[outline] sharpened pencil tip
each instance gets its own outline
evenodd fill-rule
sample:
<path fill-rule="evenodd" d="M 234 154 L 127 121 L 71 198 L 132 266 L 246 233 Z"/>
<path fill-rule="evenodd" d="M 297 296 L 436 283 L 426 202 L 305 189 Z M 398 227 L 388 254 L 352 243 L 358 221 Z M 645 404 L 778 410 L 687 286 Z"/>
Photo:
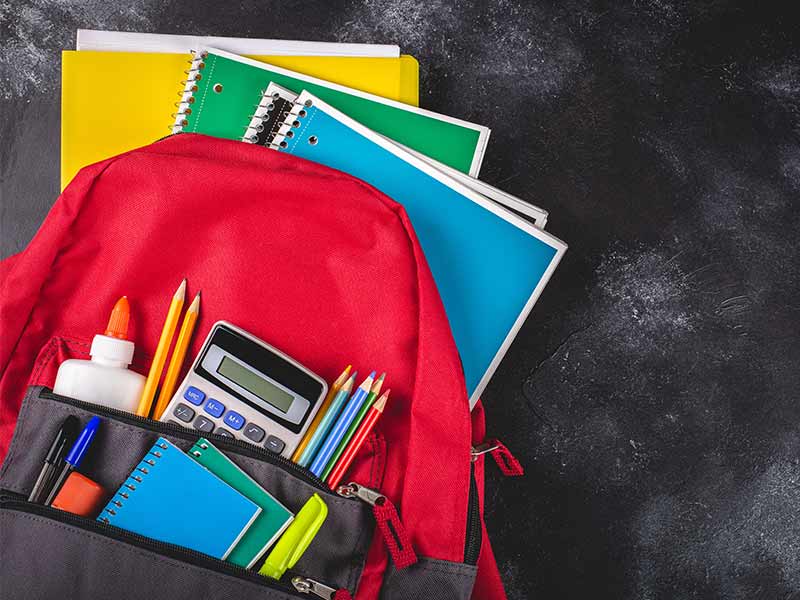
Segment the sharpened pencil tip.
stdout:
<path fill-rule="evenodd" d="M 175 299 L 181 299 L 181 300 L 185 298 L 185 294 L 187 282 L 188 281 L 184 278 L 175 293 L 174 296 Z"/>
<path fill-rule="evenodd" d="M 199 311 L 200 299 L 200 293 L 198 292 L 190 305 L 188 309 L 188 311 L 197 312 Z"/>

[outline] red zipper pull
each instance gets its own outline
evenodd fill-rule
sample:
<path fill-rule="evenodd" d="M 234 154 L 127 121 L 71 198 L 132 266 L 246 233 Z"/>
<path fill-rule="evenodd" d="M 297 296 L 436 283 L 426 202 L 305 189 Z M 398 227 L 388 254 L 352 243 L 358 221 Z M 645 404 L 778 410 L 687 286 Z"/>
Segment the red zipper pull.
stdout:
<path fill-rule="evenodd" d="M 346 485 L 337 486 L 337 493 L 344 497 L 357 498 L 373 506 L 373 512 L 377 525 L 397 569 L 403 569 L 416 563 L 417 557 L 408 534 L 393 503 L 388 498 L 376 491 L 352 482 Z"/>
<path fill-rule="evenodd" d="M 495 439 L 491 439 L 471 449 L 471 458 L 473 462 L 482 454 L 490 453 L 503 475 L 511 477 L 524 475 L 524 470 L 521 464 L 501 441 Z"/>

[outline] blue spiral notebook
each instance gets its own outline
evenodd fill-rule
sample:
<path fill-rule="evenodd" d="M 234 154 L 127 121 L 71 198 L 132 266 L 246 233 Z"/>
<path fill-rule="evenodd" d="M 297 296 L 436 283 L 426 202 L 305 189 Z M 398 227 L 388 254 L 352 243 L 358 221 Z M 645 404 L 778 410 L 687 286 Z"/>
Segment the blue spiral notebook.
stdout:
<path fill-rule="evenodd" d="M 566 244 L 505 209 L 408 151 L 350 118 L 304 90 L 298 98 L 273 141 L 272 147 L 348 173 L 372 185 L 404 206 L 412 223 L 440 293 L 463 365 L 471 408 L 475 404 L 566 250 Z"/>
<path fill-rule="evenodd" d="M 260 513 L 262 509 L 225 483 L 164 438 L 159 438 L 100 514 L 98 520 L 153 539 L 189 548 L 224 560 Z"/>

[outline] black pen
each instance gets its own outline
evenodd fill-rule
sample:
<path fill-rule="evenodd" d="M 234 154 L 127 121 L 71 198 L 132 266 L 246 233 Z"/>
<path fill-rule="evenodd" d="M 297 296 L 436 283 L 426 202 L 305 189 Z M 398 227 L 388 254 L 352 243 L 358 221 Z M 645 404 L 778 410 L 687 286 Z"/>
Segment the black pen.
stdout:
<path fill-rule="evenodd" d="M 80 422 L 75 416 L 71 415 L 65 418 L 53 441 L 51 446 L 45 458 L 44 465 L 28 498 L 29 502 L 40 502 L 40 499 L 46 498 L 53 480 L 53 476 L 58 465 L 62 463 L 67 451 L 71 447 L 75 440 Z"/>

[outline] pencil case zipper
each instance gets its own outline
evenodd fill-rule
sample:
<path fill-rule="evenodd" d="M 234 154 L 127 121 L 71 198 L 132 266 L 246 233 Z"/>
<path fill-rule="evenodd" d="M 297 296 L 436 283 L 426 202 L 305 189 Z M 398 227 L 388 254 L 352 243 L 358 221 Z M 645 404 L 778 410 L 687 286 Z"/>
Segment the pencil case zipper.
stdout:
<path fill-rule="evenodd" d="M 96 533 L 108 538 L 154 552 L 160 555 L 216 572 L 225 574 L 257 584 L 261 586 L 302 598 L 294 586 L 286 585 L 238 566 L 190 549 L 152 539 L 117 527 L 46 506 L 28 502 L 22 495 L 3 489 L 0 493 L 0 509 L 9 510 L 31 514 L 78 528 L 85 531 Z"/>
<path fill-rule="evenodd" d="M 147 429 L 155 433 L 171 435 L 189 441 L 195 442 L 198 438 L 198 434 L 181 426 L 150 419 L 115 409 L 101 406 L 54 393 L 48 388 L 44 388 L 40 393 L 41 397 L 88 411 L 101 416 L 107 416 L 124 423 Z M 306 469 L 283 457 L 270 451 L 239 440 L 225 437 L 212 433 L 201 434 L 211 441 L 221 450 L 227 449 L 249 457 L 269 463 L 287 472 L 330 496 L 337 496 L 324 482 Z"/>

